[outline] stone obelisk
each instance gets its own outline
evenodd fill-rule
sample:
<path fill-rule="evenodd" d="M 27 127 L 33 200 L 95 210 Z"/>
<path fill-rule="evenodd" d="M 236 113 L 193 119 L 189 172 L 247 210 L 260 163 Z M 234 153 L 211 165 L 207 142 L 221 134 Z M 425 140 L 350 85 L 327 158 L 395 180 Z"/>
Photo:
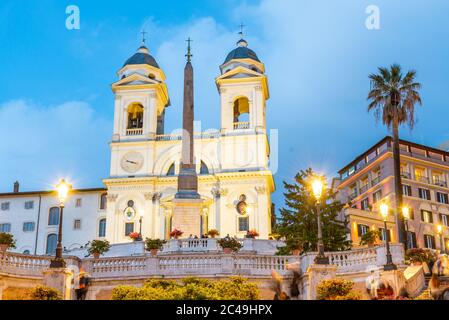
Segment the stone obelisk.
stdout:
<path fill-rule="evenodd" d="M 183 237 L 188 237 L 191 235 L 201 237 L 201 212 L 203 202 L 198 192 L 198 178 L 196 172 L 196 168 L 194 152 L 194 100 L 193 77 L 193 67 L 191 61 L 192 54 L 190 44 L 191 40 L 188 38 L 187 61 L 184 70 L 184 85 L 183 118 L 182 149 L 181 165 L 178 180 L 178 190 L 173 201 L 174 207 L 173 206 L 172 227 L 184 232 Z"/>

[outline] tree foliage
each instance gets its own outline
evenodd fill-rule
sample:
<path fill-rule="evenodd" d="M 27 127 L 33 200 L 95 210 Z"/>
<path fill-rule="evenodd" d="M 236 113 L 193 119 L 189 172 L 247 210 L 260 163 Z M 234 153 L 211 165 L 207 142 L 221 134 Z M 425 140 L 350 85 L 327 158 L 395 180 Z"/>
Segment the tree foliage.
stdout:
<path fill-rule="evenodd" d="M 280 216 L 279 221 L 276 227 L 276 232 L 286 239 L 287 247 L 291 250 L 300 248 L 303 252 L 313 251 L 317 250 L 318 227 L 317 220 L 317 202 L 310 189 L 310 183 L 313 178 L 317 176 L 310 167 L 306 171 L 302 170 L 296 175 L 293 183 L 284 182 L 285 191 L 285 207 L 280 210 Z M 322 227 L 323 242 L 326 251 L 338 251 L 350 249 L 351 243 L 347 236 L 348 232 L 348 222 L 344 219 L 339 219 L 342 210 L 344 205 L 335 199 L 335 193 L 330 189 L 325 186 L 323 192 L 320 203 L 320 207 Z"/>
<path fill-rule="evenodd" d="M 167 280 L 151 279 L 146 281 L 143 287 L 139 288 L 131 286 L 119 286 L 113 289 L 112 296 L 112 300 L 256 300 L 260 297 L 257 285 L 249 282 L 245 279 L 240 277 L 233 277 L 229 280 L 221 280 L 217 281 L 195 278 L 189 278 L 183 279 L 181 283 L 171 280 Z"/>

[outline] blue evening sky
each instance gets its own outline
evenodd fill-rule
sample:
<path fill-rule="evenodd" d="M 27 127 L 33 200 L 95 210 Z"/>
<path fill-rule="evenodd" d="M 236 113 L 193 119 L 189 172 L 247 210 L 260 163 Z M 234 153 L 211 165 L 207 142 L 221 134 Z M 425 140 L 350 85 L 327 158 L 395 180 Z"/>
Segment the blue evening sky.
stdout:
<path fill-rule="evenodd" d="M 172 103 L 167 111 L 166 124 L 168 131 L 181 126 L 182 82 L 186 37 L 192 37 L 194 54 L 196 114 L 203 130 L 219 127 L 219 99 L 214 80 L 227 53 L 235 47 L 239 23 L 244 22 L 249 45 L 266 65 L 271 94 L 267 109 L 267 128 L 279 129 L 278 166 L 275 176 L 277 190 L 273 198 L 278 208 L 283 205 L 282 181 L 291 179 L 296 172 L 309 166 L 332 177 L 342 167 L 385 135 L 387 130 L 366 111 L 366 96 L 369 89 L 368 74 L 378 67 L 398 62 L 406 69 L 415 68 L 422 85 L 423 107 L 417 110 L 417 125 L 412 133 L 406 128 L 401 129 L 401 137 L 437 148 L 449 140 L 447 94 L 449 86 L 449 2 L 444 0 L 327 0 L 269 0 L 239 1 L 234 0 L 156 1 L 117 1 L 57 0 L 27 1 L 1 0 L 0 5 L 0 67 L 0 192 L 11 191 L 14 180 L 20 180 L 22 190 L 50 189 L 58 177 L 69 176 L 77 188 L 102 186 L 101 179 L 109 176 L 109 142 L 112 134 L 113 100 L 110 84 L 116 80 L 115 73 L 139 45 L 142 28 L 149 33 L 147 42 L 151 52 L 165 72 Z M 81 30 L 66 30 L 67 5 L 78 5 L 81 15 Z M 367 30 L 365 8 L 376 4 L 380 10 L 380 30 Z"/>

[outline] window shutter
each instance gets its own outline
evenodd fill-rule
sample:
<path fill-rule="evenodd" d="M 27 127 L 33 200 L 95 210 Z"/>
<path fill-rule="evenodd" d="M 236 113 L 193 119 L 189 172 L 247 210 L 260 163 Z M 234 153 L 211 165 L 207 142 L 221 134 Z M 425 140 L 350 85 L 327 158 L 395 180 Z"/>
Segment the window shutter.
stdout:
<path fill-rule="evenodd" d="M 436 247 L 435 242 L 435 237 L 433 236 L 431 236 L 432 248 L 433 249 L 437 248 Z"/>
<path fill-rule="evenodd" d="M 424 212 L 425 211 L 421 210 L 421 221 L 425 221 L 424 216 Z"/>
<path fill-rule="evenodd" d="M 358 237 L 361 237 L 362 236 L 361 225 L 359 224 L 357 225 Z"/>
<path fill-rule="evenodd" d="M 412 232 L 412 244 L 413 248 L 416 248 L 417 246 L 416 233 L 414 232 Z"/>
<path fill-rule="evenodd" d="M 433 223 L 433 213 L 431 212 L 429 212 L 429 216 L 430 220 L 429 219 L 430 223 Z"/>

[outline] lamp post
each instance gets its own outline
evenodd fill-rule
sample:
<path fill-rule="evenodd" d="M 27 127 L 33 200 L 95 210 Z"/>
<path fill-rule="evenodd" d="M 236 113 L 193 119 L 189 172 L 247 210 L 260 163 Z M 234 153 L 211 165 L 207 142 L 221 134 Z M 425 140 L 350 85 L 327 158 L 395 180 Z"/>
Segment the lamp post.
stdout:
<path fill-rule="evenodd" d="M 387 221 L 389 208 L 387 204 L 384 203 L 380 205 L 380 209 L 384 222 L 385 237 L 386 251 L 386 263 L 384 266 L 384 271 L 386 271 L 397 270 L 397 266 L 392 262 L 392 255 L 391 255 L 388 237 Z"/>
<path fill-rule="evenodd" d="M 403 206 L 402 211 L 403 217 L 405 221 L 405 225 L 406 233 L 407 236 L 405 240 L 406 242 L 406 247 L 409 248 L 409 241 L 408 237 L 409 233 L 408 225 L 408 221 L 410 217 L 410 211 L 409 207 L 405 206 Z M 411 246 L 410 247 L 411 249 Z"/>
<path fill-rule="evenodd" d="M 72 187 L 71 184 L 67 183 L 63 178 L 56 186 L 57 194 L 58 192 L 59 206 L 59 219 L 58 236 L 58 240 L 55 257 L 50 264 L 50 268 L 65 268 L 66 264 L 62 256 L 62 231 L 63 215 L 63 211 L 67 197 Z"/>
<path fill-rule="evenodd" d="M 440 238 L 440 254 L 441 254 L 445 253 L 445 249 L 443 237 L 443 228 L 442 224 L 438 224 L 437 227 L 437 233 L 439 234 Z"/>
<path fill-rule="evenodd" d="M 141 241 L 143 240 L 142 235 L 142 221 L 144 213 L 143 210 L 140 210 L 139 215 L 139 238 L 136 240 Z"/>
<path fill-rule="evenodd" d="M 312 188 L 313 194 L 316 200 L 317 221 L 318 227 L 318 239 L 317 243 L 318 249 L 318 253 L 314 260 L 315 264 L 329 264 L 329 258 L 325 256 L 324 251 L 324 246 L 322 236 L 321 216 L 320 209 L 321 199 L 323 188 L 323 184 L 321 180 L 317 178 L 312 183 Z"/>

